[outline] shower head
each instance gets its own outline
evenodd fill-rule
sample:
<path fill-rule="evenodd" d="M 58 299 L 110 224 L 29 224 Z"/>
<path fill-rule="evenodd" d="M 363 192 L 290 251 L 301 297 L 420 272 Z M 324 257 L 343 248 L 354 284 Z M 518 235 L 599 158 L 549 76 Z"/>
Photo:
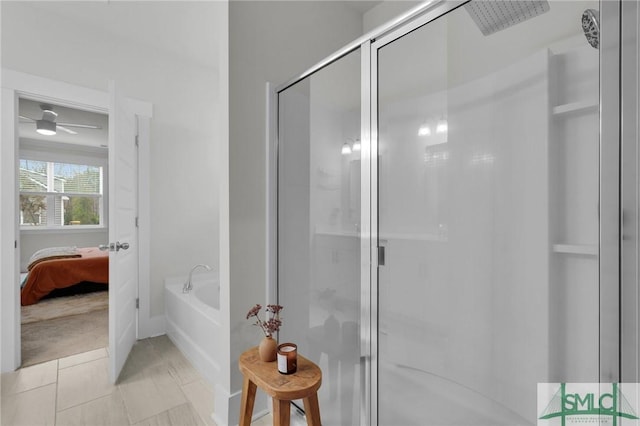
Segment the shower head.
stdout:
<path fill-rule="evenodd" d="M 599 48 L 599 14 L 597 10 L 592 9 L 588 9 L 583 12 L 582 18 L 582 28 L 584 32 L 586 38 L 589 44 L 593 47 L 597 49 Z"/>
<path fill-rule="evenodd" d="M 465 4 L 465 8 L 481 31 L 483 35 L 487 36 L 516 24 L 520 23 L 546 12 L 550 9 L 549 3 L 545 0 L 474 0 Z"/>

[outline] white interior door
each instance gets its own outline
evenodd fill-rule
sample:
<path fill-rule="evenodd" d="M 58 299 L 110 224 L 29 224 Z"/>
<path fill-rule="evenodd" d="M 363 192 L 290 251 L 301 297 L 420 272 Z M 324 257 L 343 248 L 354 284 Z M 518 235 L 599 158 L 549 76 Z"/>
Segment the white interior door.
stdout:
<path fill-rule="evenodd" d="M 136 300 L 138 296 L 138 243 L 136 223 L 137 205 L 137 152 L 135 140 L 136 130 L 136 117 L 127 107 L 125 101 L 112 81 L 109 88 L 110 101 L 109 130 L 109 197 L 111 201 L 109 205 L 109 245 L 110 249 L 109 270 L 110 289 L 109 293 L 109 341 L 110 361 L 109 370 L 111 382 L 115 383 L 123 367 L 129 353 L 137 337 L 137 317 Z"/>

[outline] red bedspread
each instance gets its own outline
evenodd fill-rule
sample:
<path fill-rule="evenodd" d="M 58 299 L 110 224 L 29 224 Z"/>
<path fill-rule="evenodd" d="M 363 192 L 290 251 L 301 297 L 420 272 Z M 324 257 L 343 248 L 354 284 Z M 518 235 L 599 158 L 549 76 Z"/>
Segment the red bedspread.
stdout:
<path fill-rule="evenodd" d="M 78 248 L 81 257 L 77 258 L 57 259 L 40 262 L 30 271 L 21 292 L 21 305 L 28 305 L 34 304 L 53 290 L 57 288 L 65 288 L 85 281 L 90 282 L 108 284 L 109 267 L 108 258 L 108 252 L 101 251 L 97 248 Z"/>

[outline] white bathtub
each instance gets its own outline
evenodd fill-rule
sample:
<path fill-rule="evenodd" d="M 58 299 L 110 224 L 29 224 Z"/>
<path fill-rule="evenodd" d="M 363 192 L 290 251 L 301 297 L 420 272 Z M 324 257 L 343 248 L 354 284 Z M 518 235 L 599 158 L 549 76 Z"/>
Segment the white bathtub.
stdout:
<path fill-rule="evenodd" d="M 186 278 L 169 278 L 165 280 L 165 306 L 166 328 L 167 335 L 200 373 L 213 387 L 217 382 L 220 369 L 220 360 L 215 357 L 222 353 L 220 349 L 221 338 L 221 321 L 219 307 L 219 283 L 217 277 L 212 273 L 194 275 L 192 280 L 193 288 L 190 293 L 183 293 L 182 289 Z"/>

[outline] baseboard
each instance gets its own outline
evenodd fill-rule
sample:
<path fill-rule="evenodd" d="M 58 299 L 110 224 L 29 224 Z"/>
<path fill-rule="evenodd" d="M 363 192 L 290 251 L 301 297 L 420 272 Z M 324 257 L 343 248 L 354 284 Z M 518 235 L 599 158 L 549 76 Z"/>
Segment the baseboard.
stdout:
<path fill-rule="evenodd" d="M 138 339 L 142 339 L 164 335 L 166 332 L 166 321 L 164 315 L 157 315 L 146 319 L 141 316 L 139 318 Z"/>
<path fill-rule="evenodd" d="M 230 395 L 222 386 L 217 385 L 214 394 L 214 404 L 215 410 L 211 417 L 217 425 L 239 425 L 239 417 L 242 395 L 241 390 Z M 261 418 L 269 413 L 267 396 L 262 392 L 257 392 L 252 417 L 252 421 Z"/>

